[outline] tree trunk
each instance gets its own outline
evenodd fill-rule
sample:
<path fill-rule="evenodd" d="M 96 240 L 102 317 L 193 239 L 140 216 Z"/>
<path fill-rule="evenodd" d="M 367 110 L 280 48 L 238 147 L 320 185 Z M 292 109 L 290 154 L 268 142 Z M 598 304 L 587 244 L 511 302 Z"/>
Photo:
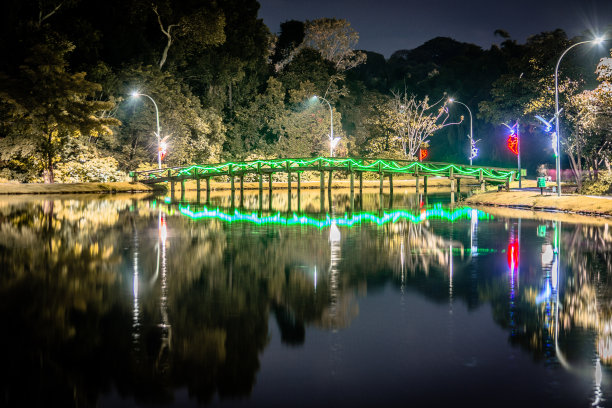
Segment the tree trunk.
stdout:
<path fill-rule="evenodd" d="M 47 168 L 43 170 L 43 179 L 44 183 L 49 184 L 54 183 L 53 164 L 53 158 L 52 139 L 52 135 L 51 131 L 48 131 L 47 145 L 46 154 L 47 155 L 46 160 Z"/>
<path fill-rule="evenodd" d="M 232 85 L 231 80 L 228 86 L 228 90 L 229 104 L 230 111 L 232 108 L 233 103 L 232 96 Z"/>
<path fill-rule="evenodd" d="M 570 163 L 574 174 L 578 189 L 580 192 L 581 186 L 581 179 L 578 173 L 579 170 L 578 167 L 575 156 L 570 152 L 568 150 L 567 154 L 570 159 Z M 560 181 L 561 174 L 557 174 L 557 176 Z"/>

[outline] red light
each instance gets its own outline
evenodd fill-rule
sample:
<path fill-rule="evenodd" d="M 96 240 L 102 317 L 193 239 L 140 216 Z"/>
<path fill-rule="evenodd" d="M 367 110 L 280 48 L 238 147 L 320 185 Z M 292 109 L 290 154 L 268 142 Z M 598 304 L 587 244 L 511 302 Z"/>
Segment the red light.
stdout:
<path fill-rule="evenodd" d="M 519 249 L 518 242 L 513 242 L 508 245 L 507 251 L 507 255 L 508 267 L 512 270 L 514 270 L 518 264 L 519 256 Z"/>
<path fill-rule="evenodd" d="M 518 135 L 514 134 L 512 134 L 508 136 L 507 145 L 508 149 L 516 155 L 518 155 Z"/>
<path fill-rule="evenodd" d="M 426 149 L 420 149 L 420 161 L 422 161 L 426 158 L 428 157 L 428 150 Z"/>

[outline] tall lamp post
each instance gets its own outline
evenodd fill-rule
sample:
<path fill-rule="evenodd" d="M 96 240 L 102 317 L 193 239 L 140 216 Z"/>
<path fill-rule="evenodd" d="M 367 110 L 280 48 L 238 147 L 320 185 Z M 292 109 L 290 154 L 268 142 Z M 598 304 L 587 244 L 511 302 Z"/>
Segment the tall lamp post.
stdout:
<path fill-rule="evenodd" d="M 565 54 L 573 48 L 579 45 L 589 43 L 599 44 L 603 41 L 603 37 L 598 37 L 594 39 L 586 41 L 579 42 L 570 46 L 562 53 L 557 62 L 555 69 L 555 117 L 556 137 L 557 135 L 556 144 L 557 155 L 556 158 L 556 167 L 557 189 L 557 195 L 560 196 L 561 194 L 561 186 L 560 181 L 561 177 L 560 160 L 561 151 L 560 146 L 559 113 L 560 115 L 559 106 L 558 83 L 558 69 L 561 61 Z"/>
<path fill-rule="evenodd" d="M 154 105 L 156 113 L 156 118 L 157 130 L 156 134 L 158 145 L 158 152 L 157 156 L 158 160 L 158 167 L 161 171 L 162 146 L 162 143 L 160 133 L 159 114 L 158 107 L 156 103 L 153 98 L 146 94 L 140 93 L 136 91 L 131 93 L 131 97 L 137 98 L 140 96 L 146 97 L 152 101 Z"/>
<path fill-rule="evenodd" d="M 475 156 L 476 158 L 477 151 L 473 137 L 473 122 L 472 113 L 469 107 L 465 104 L 453 98 L 449 98 L 448 101 L 450 103 L 457 103 L 462 105 L 468 110 L 470 117 L 470 133 L 469 137 L 470 143 L 470 158 L 469 156 L 470 163 L 470 167 L 472 164 L 472 160 Z"/>
<path fill-rule="evenodd" d="M 338 136 L 338 138 L 334 138 L 333 127 L 333 110 L 330 103 L 324 98 L 314 94 L 313 99 L 318 99 L 322 100 L 326 102 L 329 108 L 330 112 L 330 134 L 329 138 L 330 142 L 330 156 L 333 157 L 333 151 L 335 147 L 338 143 L 340 139 Z"/>

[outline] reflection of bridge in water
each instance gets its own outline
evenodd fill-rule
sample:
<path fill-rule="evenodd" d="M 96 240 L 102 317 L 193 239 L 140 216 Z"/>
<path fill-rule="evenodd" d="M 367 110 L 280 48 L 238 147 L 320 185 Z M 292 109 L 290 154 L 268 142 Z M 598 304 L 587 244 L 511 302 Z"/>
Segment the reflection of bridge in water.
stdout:
<path fill-rule="evenodd" d="M 195 180 L 197 184 L 196 189 L 199 197 L 201 180 L 205 179 L 207 203 L 210 197 L 211 181 L 213 177 L 229 177 L 232 202 L 235 194 L 235 177 L 239 179 L 241 197 L 244 190 L 245 176 L 253 175 L 257 178 L 260 195 L 263 190 L 263 177 L 268 174 L 268 188 L 271 194 L 273 186 L 273 174 L 284 173 L 287 177 L 287 190 L 291 191 L 293 178 L 296 178 L 298 194 L 301 189 L 301 173 L 306 172 L 319 172 L 320 191 L 325 189 L 324 172 L 329 174 L 328 189 L 331 190 L 333 172 L 347 173 L 349 177 L 351 201 L 353 201 L 355 176 L 358 177 L 360 194 L 363 188 L 363 173 L 374 173 L 379 175 L 381 195 L 382 195 L 384 178 L 388 177 L 391 196 L 393 192 L 393 175 L 409 175 L 416 178 L 416 191 L 419 192 L 420 184 L 419 178 L 423 176 L 423 186 L 425 194 L 427 193 L 428 177 L 432 176 L 449 178 L 451 187 L 451 200 L 454 201 L 454 194 L 460 192 L 460 179 L 477 180 L 484 192 L 486 183 L 503 184 L 508 188 L 510 182 L 518 177 L 518 172 L 513 169 L 477 166 L 456 165 L 451 163 L 417 162 L 413 161 L 369 158 L 332 158 L 318 157 L 316 158 L 291 158 L 249 161 L 241 161 L 212 164 L 194 165 L 129 173 L 134 180 L 149 184 L 170 182 L 171 194 L 175 189 L 175 182 L 181 182 L 184 193 L 186 180 Z"/>

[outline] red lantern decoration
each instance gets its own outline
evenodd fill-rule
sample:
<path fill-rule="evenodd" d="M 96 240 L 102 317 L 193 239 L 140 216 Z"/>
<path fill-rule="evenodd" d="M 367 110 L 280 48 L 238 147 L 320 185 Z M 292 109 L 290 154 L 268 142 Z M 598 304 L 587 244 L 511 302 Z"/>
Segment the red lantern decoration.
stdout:
<path fill-rule="evenodd" d="M 518 155 L 518 134 L 514 133 L 508 136 L 507 145 L 508 149 L 516 155 Z"/>
<path fill-rule="evenodd" d="M 420 149 L 420 161 L 422 161 L 426 158 L 428 157 L 428 150 L 426 149 Z"/>

